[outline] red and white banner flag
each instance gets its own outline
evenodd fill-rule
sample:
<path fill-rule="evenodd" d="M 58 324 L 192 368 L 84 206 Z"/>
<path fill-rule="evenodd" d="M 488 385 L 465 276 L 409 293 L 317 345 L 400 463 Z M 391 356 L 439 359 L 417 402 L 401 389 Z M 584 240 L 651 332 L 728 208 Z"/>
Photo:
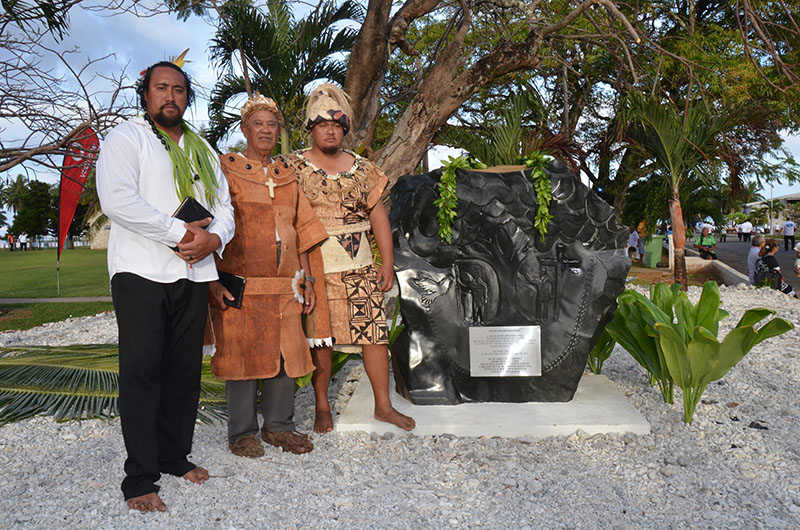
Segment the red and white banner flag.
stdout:
<path fill-rule="evenodd" d="M 70 145 L 68 152 L 65 156 L 61 174 L 60 191 L 58 243 L 58 259 L 59 259 L 85 183 L 93 164 L 96 159 L 99 143 L 96 133 L 92 129 L 87 127 L 84 131 L 78 134 Z"/>

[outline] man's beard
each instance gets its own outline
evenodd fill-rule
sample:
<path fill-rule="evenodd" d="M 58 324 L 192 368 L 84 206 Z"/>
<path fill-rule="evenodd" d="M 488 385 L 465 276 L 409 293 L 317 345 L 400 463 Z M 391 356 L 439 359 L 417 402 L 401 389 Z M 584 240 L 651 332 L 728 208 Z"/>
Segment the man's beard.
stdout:
<path fill-rule="evenodd" d="M 324 154 L 330 156 L 337 154 L 340 149 L 340 146 L 324 146 L 326 147 L 321 147 L 320 150 Z"/>
<path fill-rule="evenodd" d="M 164 111 L 160 109 L 158 112 L 151 116 L 154 121 L 160 126 L 165 128 L 169 128 L 174 127 L 182 123 L 182 113 L 180 113 L 174 117 L 168 117 L 162 112 Z"/>

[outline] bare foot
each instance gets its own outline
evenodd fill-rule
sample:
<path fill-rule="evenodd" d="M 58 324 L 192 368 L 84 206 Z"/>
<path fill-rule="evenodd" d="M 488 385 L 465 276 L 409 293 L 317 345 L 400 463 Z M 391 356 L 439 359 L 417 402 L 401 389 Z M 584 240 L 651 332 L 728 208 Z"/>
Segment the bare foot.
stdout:
<path fill-rule="evenodd" d="M 183 478 L 197 484 L 203 484 L 209 479 L 209 474 L 207 470 L 199 466 L 197 466 L 182 476 Z"/>
<path fill-rule="evenodd" d="M 167 506 L 165 504 L 155 492 L 147 494 L 129 499 L 126 502 L 130 508 L 143 512 L 151 512 L 158 511 L 163 512 L 167 510 Z"/>
<path fill-rule="evenodd" d="M 322 409 L 315 409 L 315 417 L 314 432 L 321 434 L 327 433 L 333 431 L 333 423 L 331 411 Z"/>
<path fill-rule="evenodd" d="M 387 422 L 407 431 L 411 431 L 416 425 L 414 420 L 410 417 L 402 414 L 390 406 L 388 409 L 384 410 L 375 409 L 374 418 L 380 421 Z"/>

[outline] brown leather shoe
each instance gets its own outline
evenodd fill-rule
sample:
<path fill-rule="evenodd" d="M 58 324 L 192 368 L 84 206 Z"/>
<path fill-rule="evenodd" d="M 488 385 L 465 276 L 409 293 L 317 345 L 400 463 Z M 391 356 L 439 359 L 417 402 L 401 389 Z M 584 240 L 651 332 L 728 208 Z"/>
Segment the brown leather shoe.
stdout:
<path fill-rule="evenodd" d="M 229 448 L 234 455 L 252 458 L 258 458 L 264 456 L 264 450 L 262 445 L 255 434 L 239 438 L 232 443 L 229 443 Z"/>
<path fill-rule="evenodd" d="M 313 444 L 309 439 L 308 435 L 294 431 L 274 432 L 267 431 L 265 427 L 262 427 L 261 432 L 262 439 L 269 444 L 273 446 L 279 447 L 285 452 L 290 452 L 294 454 L 306 454 L 313 450 Z"/>

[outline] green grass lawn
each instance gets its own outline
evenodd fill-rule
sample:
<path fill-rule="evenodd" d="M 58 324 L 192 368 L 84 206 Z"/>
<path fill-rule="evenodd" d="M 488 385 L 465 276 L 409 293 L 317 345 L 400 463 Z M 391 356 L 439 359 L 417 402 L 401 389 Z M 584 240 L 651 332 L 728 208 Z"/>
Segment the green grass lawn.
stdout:
<path fill-rule="evenodd" d="M 58 297 L 56 275 L 56 249 L 52 249 L 21 252 L 11 252 L 5 249 L 0 252 L 0 298 L 47 298 Z M 92 250 L 85 247 L 62 251 L 60 277 L 61 297 L 99 296 L 110 296 L 106 257 L 106 250 Z"/>
<path fill-rule="evenodd" d="M 0 298 L 57 298 L 56 267 L 56 249 L 23 252 L 0 250 Z M 92 250 L 85 247 L 62 251 L 60 278 L 61 290 L 60 297 L 110 296 L 105 250 Z M 113 309 L 111 302 L 59 303 L 48 303 L 5 305 L 0 306 L 0 331 L 29 329 L 47 322 L 56 322 L 71 317 L 92 315 Z"/>
<path fill-rule="evenodd" d="M 44 323 L 61 321 L 71 317 L 88 316 L 107 311 L 113 310 L 113 304 L 109 302 L 83 302 L 79 303 L 68 302 L 64 303 L 49 303 L 0 305 L 0 332 L 11 330 L 26 330 Z"/>

